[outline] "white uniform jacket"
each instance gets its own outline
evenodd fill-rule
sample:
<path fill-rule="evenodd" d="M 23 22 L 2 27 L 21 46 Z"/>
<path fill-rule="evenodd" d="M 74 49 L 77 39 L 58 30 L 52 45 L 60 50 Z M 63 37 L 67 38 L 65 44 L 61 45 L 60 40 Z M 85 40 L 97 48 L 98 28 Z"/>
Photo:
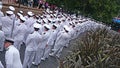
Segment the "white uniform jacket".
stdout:
<path fill-rule="evenodd" d="M 4 31 L 5 35 L 5 36 L 10 37 L 11 35 L 13 23 L 13 21 L 10 17 L 6 16 L 1 18 L 2 24 L 2 30 Z"/>
<path fill-rule="evenodd" d="M 58 30 L 53 30 L 55 31 L 52 31 L 50 36 L 47 42 L 47 45 L 54 45 L 55 41 L 57 38 Z"/>
<path fill-rule="evenodd" d="M 20 23 L 20 24 L 17 28 L 16 26 L 16 30 L 14 32 L 14 41 L 19 40 L 23 42 L 24 42 L 24 38 L 27 31 L 27 27 L 24 23 Z"/>
<path fill-rule="evenodd" d="M 26 50 L 29 51 L 36 51 L 38 47 L 38 46 L 40 43 L 42 36 L 36 31 L 35 30 L 33 34 L 29 34 L 28 38 L 27 36 L 26 45 Z"/>
<path fill-rule="evenodd" d="M 22 64 L 21 63 L 19 51 L 12 45 L 8 47 L 5 55 L 6 67 L 7 68 L 22 68 Z"/>
<path fill-rule="evenodd" d="M 51 33 L 50 31 L 45 31 L 47 32 L 43 32 L 42 35 L 42 41 L 43 41 L 40 46 L 40 48 L 45 49 L 46 45 Z"/>
<path fill-rule="evenodd" d="M 66 44 L 68 44 L 71 37 L 71 35 L 70 34 L 63 31 L 62 31 L 56 36 L 58 36 L 55 43 L 55 47 L 58 46 L 58 47 L 62 46 L 66 46 Z"/>

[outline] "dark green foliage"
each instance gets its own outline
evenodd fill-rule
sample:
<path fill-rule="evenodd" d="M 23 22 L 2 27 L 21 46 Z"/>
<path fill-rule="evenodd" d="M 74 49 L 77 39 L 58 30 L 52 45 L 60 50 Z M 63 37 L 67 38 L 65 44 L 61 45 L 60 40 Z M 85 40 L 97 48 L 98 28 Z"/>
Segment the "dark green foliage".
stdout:
<path fill-rule="evenodd" d="M 46 0 L 49 2 L 65 9 L 66 10 L 70 11 L 71 12 L 78 13 L 86 16 L 91 17 L 97 20 L 102 21 L 108 24 L 112 22 L 111 21 L 112 17 L 117 16 L 118 13 L 120 8 L 120 0 Z"/>

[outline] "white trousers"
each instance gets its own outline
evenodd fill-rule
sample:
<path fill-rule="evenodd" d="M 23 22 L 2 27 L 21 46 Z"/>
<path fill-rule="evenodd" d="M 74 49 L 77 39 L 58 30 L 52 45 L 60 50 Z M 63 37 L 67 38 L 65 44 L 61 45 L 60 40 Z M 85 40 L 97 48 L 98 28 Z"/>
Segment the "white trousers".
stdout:
<path fill-rule="evenodd" d="M 35 51 L 25 51 L 24 61 L 23 64 L 23 68 L 30 68 L 35 57 Z"/>
<path fill-rule="evenodd" d="M 45 50 L 44 54 L 42 58 L 46 58 L 45 59 L 49 57 L 49 54 L 52 50 L 52 45 L 47 45 L 49 46 L 45 48 Z"/>
<path fill-rule="evenodd" d="M 53 51 L 53 53 L 51 54 L 58 56 L 56 57 L 60 57 L 62 51 L 64 47 L 63 45 L 55 45 Z"/>
<path fill-rule="evenodd" d="M 42 56 L 43 58 L 44 53 L 44 49 L 42 48 L 38 48 L 35 54 L 35 61 L 34 59 L 35 65 L 38 65 L 41 61 Z"/>

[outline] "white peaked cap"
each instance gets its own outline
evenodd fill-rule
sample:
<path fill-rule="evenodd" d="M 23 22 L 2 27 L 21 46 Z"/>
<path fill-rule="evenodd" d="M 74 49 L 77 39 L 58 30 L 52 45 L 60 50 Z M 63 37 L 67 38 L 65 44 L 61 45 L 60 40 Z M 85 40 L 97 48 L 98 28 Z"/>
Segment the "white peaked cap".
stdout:
<path fill-rule="evenodd" d="M 43 22 L 48 23 L 48 20 L 46 18 L 42 20 L 45 21 Z"/>
<path fill-rule="evenodd" d="M 22 21 L 26 21 L 26 18 L 22 16 L 20 16 L 20 18 Z"/>
<path fill-rule="evenodd" d="M 50 18 L 47 20 L 52 21 L 52 19 Z"/>
<path fill-rule="evenodd" d="M 39 16 L 42 18 L 43 18 L 43 16 Z"/>
<path fill-rule="evenodd" d="M 53 13 L 53 11 L 50 11 L 50 13 Z"/>
<path fill-rule="evenodd" d="M 53 14 L 50 14 L 50 16 L 53 16 Z"/>
<path fill-rule="evenodd" d="M 34 23 L 33 26 L 35 28 L 40 28 L 42 26 L 40 24 L 36 23 Z"/>
<path fill-rule="evenodd" d="M 52 22 L 56 22 L 56 19 L 53 19 Z"/>
<path fill-rule="evenodd" d="M 9 8 L 11 11 L 15 11 L 15 8 L 13 6 L 9 6 Z"/>
<path fill-rule="evenodd" d="M 58 27 L 58 25 L 56 24 L 52 24 L 56 27 Z"/>
<path fill-rule="evenodd" d="M 23 14 L 23 11 L 19 11 L 19 13 Z"/>
<path fill-rule="evenodd" d="M 18 13 L 16 14 L 19 16 L 24 16 L 22 14 Z"/>
<path fill-rule="evenodd" d="M 52 15 L 56 16 L 58 15 L 54 14 Z"/>
<path fill-rule="evenodd" d="M 35 15 L 32 13 L 34 12 L 29 11 L 26 13 L 31 16 Z"/>
<path fill-rule="evenodd" d="M 41 23 L 41 20 L 37 20 L 36 22 Z"/>
<path fill-rule="evenodd" d="M 65 30 L 70 31 L 70 28 L 66 25 L 64 26 Z"/>
<path fill-rule="evenodd" d="M 13 11 L 6 11 L 6 13 L 12 15 L 13 13 Z"/>
<path fill-rule="evenodd" d="M 50 26 L 46 24 L 43 26 L 47 28 L 50 29 Z"/>
<path fill-rule="evenodd" d="M 14 39 L 6 37 L 5 40 L 6 41 L 14 43 Z"/>

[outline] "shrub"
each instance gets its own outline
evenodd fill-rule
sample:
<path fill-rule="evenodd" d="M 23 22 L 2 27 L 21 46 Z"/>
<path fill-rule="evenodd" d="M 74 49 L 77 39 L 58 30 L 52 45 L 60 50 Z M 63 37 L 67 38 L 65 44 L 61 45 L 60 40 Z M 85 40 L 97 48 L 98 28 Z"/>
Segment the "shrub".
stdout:
<path fill-rule="evenodd" d="M 106 28 L 99 28 L 99 27 L 95 30 L 91 30 L 84 33 L 82 37 L 80 36 L 76 39 L 71 41 L 70 44 L 70 45 L 72 48 L 71 52 L 69 53 L 71 54 L 66 57 L 65 58 L 63 65 L 64 68 L 120 68 L 120 34 L 111 30 L 109 30 L 105 27 Z"/>

